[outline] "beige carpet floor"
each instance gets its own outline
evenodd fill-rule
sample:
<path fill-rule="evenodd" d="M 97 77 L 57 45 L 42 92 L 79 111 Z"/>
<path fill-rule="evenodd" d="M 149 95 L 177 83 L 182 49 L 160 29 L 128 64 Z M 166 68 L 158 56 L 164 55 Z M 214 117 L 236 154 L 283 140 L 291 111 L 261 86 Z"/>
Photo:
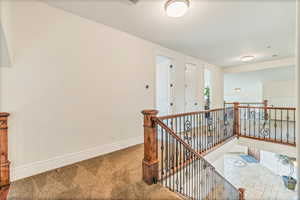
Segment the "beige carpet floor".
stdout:
<path fill-rule="evenodd" d="M 118 151 L 58 169 L 13 182 L 11 185 L 8 197 L 8 200 L 90 200 L 113 199 L 179 199 L 178 196 L 163 187 L 159 184 L 149 186 L 142 181 L 142 170 L 143 146 L 142 144 Z"/>

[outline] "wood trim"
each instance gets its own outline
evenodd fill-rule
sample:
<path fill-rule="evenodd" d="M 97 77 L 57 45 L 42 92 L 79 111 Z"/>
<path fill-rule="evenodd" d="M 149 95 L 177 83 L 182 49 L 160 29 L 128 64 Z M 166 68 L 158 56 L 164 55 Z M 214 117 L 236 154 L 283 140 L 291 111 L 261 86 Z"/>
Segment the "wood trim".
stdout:
<path fill-rule="evenodd" d="M 0 117 L 7 117 L 11 114 L 5 112 L 0 112 Z"/>
<path fill-rule="evenodd" d="M 7 198 L 9 191 L 9 186 L 7 187 L 1 188 L 0 193 L 0 200 L 7 200 Z"/>
<path fill-rule="evenodd" d="M 239 200 L 245 200 L 245 189 L 244 188 L 240 188 L 238 189 L 239 193 Z"/>
<path fill-rule="evenodd" d="M 237 102 L 240 104 L 262 104 L 262 105 L 265 103 L 259 102 Z M 233 104 L 236 102 L 225 102 L 225 104 Z"/>
<path fill-rule="evenodd" d="M 173 115 L 170 115 L 158 117 L 157 118 L 161 120 L 170 119 L 178 117 L 181 117 L 191 115 L 200 114 L 212 112 L 223 110 L 225 109 L 223 108 L 219 108 L 215 109 L 201 111 L 193 112 L 186 113 L 182 113 Z"/>
<path fill-rule="evenodd" d="M 238 108 L 245 108 L 260 109 L 272 109 L 277 110 L 275 109 L 280 110 L 296 110 L 296 108 L 294 107 L 265 107 L 251 106 L 238 106 Z"/>
<path fill-rule="evenodd" d="M 142 113 L 144 117 L 144 157 L 142 162 L 143 170 L 143 180 L 148 184 L 153 184 L 159 177 L 159 168 L 158 163 L 159 165 L 158 154 L 157 133 L 156 125 L 154 119 L 158 113 L 158 111 L 156 110 L 143 110 Z"/>
<path fill-rule="evenodd" d="M 292 144 L 285 142 L 277 141 L 272 139 L 264 138 L 258 138 L 250 136 L 241 135 L 238 137 L 249 138 L 247 139 L 252 139 L 260 141 L 269 142 L 273 143 L 286 145 L 296 147 L 296 144 Z"/>
<path fill-rule="evenodd" d="M 7 187 L 10 183 L 10 163 L 8 159 L 8 119 L 9 113 L 0 113 L 0 187 Z"/>

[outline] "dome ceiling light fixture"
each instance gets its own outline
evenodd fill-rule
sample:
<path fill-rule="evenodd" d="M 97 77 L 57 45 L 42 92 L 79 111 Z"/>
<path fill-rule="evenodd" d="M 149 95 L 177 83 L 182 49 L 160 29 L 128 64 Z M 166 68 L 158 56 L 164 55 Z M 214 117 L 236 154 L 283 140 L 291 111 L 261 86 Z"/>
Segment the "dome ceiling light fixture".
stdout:
<path fill-rule="evenodd" d="M 248 62 L 252 61 L 255 57 L 253 56 L 247 55 L 249 56 L 243 56 L 239 59 L 244 62 Z"/>
<path fill-rule="evenodd" d="M 187 11 L 190 5 L 190 1 L 188 0 L 168 0 L 165 4 L 165 10 L 168 16 L 171 17 L 177 18 L 183 16 Z"/>

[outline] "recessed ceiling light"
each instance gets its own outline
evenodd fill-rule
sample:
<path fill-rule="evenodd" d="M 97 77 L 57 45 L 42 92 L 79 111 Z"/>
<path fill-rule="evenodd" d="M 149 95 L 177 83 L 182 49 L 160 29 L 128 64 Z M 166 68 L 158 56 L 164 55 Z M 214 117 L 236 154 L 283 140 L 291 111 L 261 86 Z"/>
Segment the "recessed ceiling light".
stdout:
<path fill-rule="evenodd" d="M 175 17 L 175 18 L 183 16 L 187 11 L 189 7 L 190 2 L 188 1 L 190 0 L 168 0 L 165 5 L 165 9 L 168 16 L 171 17 Z"/>
<path fill-rule="evenodd" d="M 252 61 L 255 57 L 253 56 L 244 56 L 240 58 L 241 61 L 246 62 Z"/>

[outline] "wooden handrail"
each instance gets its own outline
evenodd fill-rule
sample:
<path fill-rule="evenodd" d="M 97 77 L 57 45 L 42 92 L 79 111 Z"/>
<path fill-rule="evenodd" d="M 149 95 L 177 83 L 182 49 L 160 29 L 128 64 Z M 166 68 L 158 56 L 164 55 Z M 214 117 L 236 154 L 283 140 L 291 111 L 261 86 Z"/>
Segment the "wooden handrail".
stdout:
<path fill-rule="evenodd" d="M 238 106 L 238 108 L 245 108 L 260 109 L 267 109 L 282 110 L 296 110 L 296 108 L 294 107 L 272 107 L 268 106 L 270 107 L 265 107 L 251 106 Z"/>
<path fill-rule="evenodd" d="M 265 104 L 262 102 L 238 102 L 241 104 Z M 223 102 L 226 104 L 233 104 L 236 102 Z"/>
<path fill-rule="evenodd" d="M 182 113 L 172 115 L 162 116 L 156 118 L 163 120 L 166 119 L 171 119 L 173 118 L 186 116 L 199 114 L 206 113 L 214 112 L 222 110 L 224 110 L 224 108 L 216 108 L 218 109 L 214 109 L 199 111 L 196 112 Z"/>

